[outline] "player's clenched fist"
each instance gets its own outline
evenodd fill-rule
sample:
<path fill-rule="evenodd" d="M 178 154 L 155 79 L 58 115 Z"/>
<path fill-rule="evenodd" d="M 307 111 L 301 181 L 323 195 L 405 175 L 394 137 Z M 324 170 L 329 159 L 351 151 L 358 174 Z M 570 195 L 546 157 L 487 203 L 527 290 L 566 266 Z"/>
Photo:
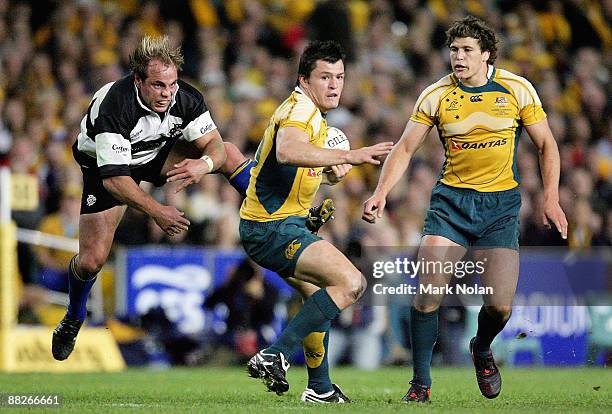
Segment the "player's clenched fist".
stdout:
<path fill-rule="evenodd" d="M 386 204 L 386 197 L 380 194 L 375 193 L 372 197 L 365 201 L 364 206 L 362 217 L 363 220 L 369 223 L 375 223 L 377 218 L 381 218 Z"/>
<path fill-rule="evenodd" d="M 161 206 L 161 209 L 151 216 L 156 223 L 164 232 L 170 236 L 177 235 L 183 231 L 187 231 L 190 224 L 189 220 L 184 215 L 184 213 L 172 206 Z"/>

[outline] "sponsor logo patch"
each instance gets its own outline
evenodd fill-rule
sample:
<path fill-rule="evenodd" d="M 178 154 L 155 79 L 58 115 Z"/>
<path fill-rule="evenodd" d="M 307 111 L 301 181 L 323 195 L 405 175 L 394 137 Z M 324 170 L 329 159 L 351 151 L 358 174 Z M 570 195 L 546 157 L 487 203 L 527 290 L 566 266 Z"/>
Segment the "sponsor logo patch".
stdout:
<path fill-rule="evenodd" d="M 288 260 L 292 260 L 296 252 L 301 248 L 302 244 L 296 239 L 294 239 L 287 247 L 284 254 L 285 256 Z"/>
<path fill-rule="evenodd" d="M 121 153 L 128 152 L 129 150 L 129 148 L 127 147 L 115 144 L 113 144 L 111 148 L 117 153 Z"/>
<path fill-rule="evenodd" d="M 205 126 L 200 128 L 200 133 L 203 134 L 203 135 L 212 130 L 213 126 L 212 124 L 209 124 Z"/>
<path fill-rule="evenodd" d="M 507 144 L 507 139 L 503 139 L 491 141 L 475 143 L 464 143 L 460 144 L 451 139 L 451 149 L 456 151 L 461 150 L 487 149 L 494 147 L 502 146 Z"/>

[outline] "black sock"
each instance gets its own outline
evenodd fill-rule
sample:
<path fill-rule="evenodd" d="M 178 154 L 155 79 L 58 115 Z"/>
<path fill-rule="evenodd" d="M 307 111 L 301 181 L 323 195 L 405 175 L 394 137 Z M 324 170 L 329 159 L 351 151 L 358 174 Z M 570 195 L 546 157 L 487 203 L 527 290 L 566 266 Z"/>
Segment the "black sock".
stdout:
<path fill-rule="evenodd" d="M 504 318 L 496 315 L 492 316 L 486 309 L 484 305 L 483 305 L 480 310 L 478 317 L 478 327 L 475 341 L 474 342 L 474 353 L 480 357 L 485 358 L 488 354 L 491 344 L 496 336 L 503 330 L 509 319 Z"/>

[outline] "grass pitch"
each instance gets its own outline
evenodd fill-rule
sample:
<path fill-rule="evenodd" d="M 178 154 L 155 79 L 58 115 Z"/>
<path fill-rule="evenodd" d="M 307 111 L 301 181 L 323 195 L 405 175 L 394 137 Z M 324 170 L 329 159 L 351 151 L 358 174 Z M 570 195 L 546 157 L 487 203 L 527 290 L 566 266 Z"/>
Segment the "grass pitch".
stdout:
<path fill-rule="evenodd" d="M 490 413 L 494 412 L 515 413 L 612 413 L 612 371 L 608 369 L 556 369 L 552 368 L 522 369 L 502 368 L 503 386 L 502 394 L 496 400 L 487 400 L 479 394 L 472 368 L 433 368 L 432 404 L 404 404 L 399 401 L 406 391 L 412 368 L 387 368 L 371 372 L 367 372 L 349 368 L 337 368 L 332 371 L 332 377 L 354 401 L 354 404 L 327 406 L 307 404 L 298 401 L 306 383 L 306 368 L 294 366 L 289 372 L 290 392 L 280 397 L 265 391 L 264 385 L 258 380 L 248 378 L 244 369 L 203 367 L 196 369 L 174 369 L 163 371 L 132 369 L 117 374 L 0 374 L 0 394 L 39 395 L 59 394 L 64 400 L 61 409 L 50 408 L 40 409 L 49 412 L 107 413 L 111 412 L 168 413 L 181 412 L 216 413 L 247 413 L 251 414 L 312 412 L 381 413 L 411 412 L 432 413 Z M 1 412 L 18 411 L 0 408 Z"/>

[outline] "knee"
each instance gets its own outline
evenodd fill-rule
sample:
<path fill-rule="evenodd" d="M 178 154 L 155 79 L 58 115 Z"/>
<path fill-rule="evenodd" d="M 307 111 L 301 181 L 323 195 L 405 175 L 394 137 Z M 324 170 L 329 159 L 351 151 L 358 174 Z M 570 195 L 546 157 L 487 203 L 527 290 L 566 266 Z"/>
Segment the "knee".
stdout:
<path fill-rule="evenodd" d="M 367 282 L 365 278 L 362 274 L 358 272 L 349 276 L 348 281 L 346 285 L 346 295 L 351 303 L 351 304 L 357 302 L 364 292 L 367 286 Z"/>
<path fill-rule="evenodd" d="M 437 310 L 440 306 L 444 298 L 444 295 L 418 292 L 415 297 L 412 306 L 418 311 L 424 313 L 429 313 Z"/>
<path fill-rule="evenodd" d="M 105 263 L 106 259 L 105 255 L 99 254 L 89 254 L 79 255 L 78 264 L 79 262 L 78 270 L 80 275 L 84 279 L 91 279 L 95 277 L 100 271 Z"/>
<path fill-rule="evenodd" d="M 496 305 L 492 306 L 486 306 L 486 310 L 489 315 L 494 318 L 501 321 L 505 321 L 509 319 L 511 315 L 512 311 L 512 307 L 509 305 Z"/>
<path fill-rule="evenodd" d="M 435 311 L 439 308 L 440 304 L 441 303 L 437 300 L 424 300 L 418 301 L 414 300 L 413 306 L 418 312 L 425 313 L 430 313 Z"/>

